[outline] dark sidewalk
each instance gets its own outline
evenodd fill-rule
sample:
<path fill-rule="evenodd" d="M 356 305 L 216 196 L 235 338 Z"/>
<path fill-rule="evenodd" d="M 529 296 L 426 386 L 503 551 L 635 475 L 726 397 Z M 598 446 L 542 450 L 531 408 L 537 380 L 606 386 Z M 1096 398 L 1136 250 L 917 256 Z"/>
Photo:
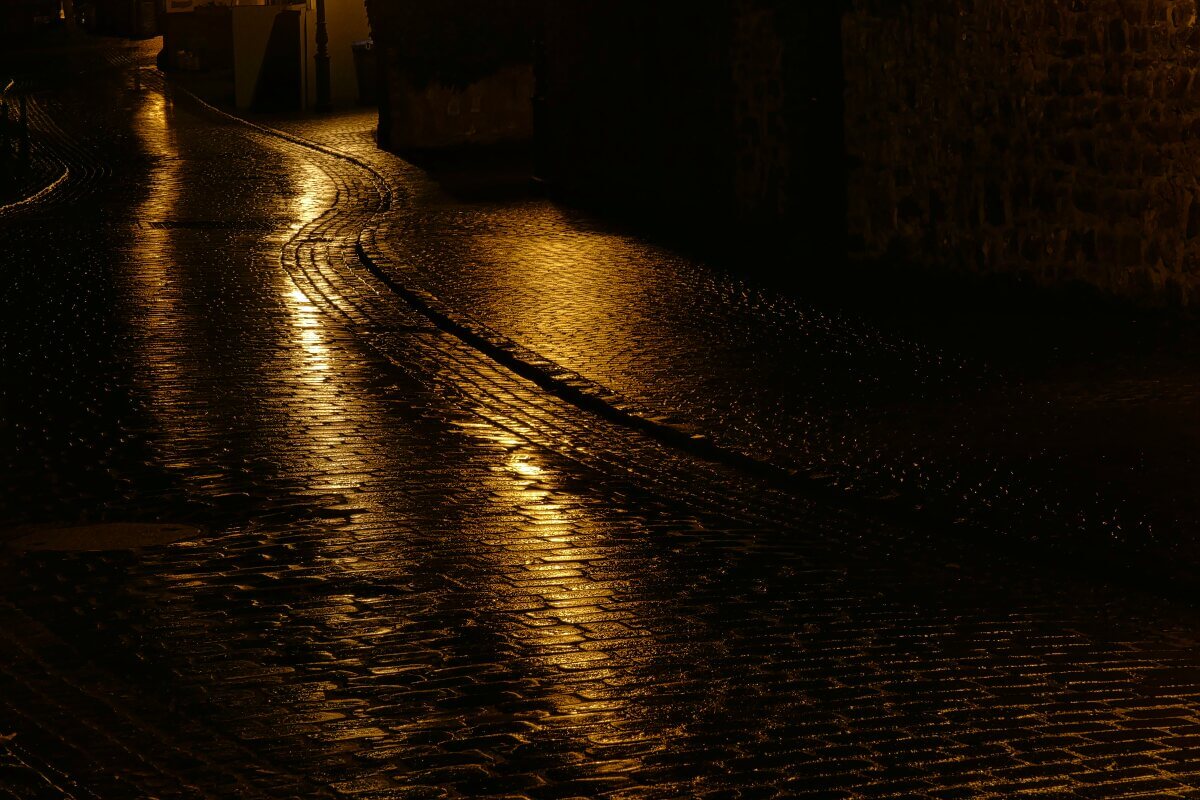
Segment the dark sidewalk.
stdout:
<path fill-rule="evenodd" d="M 828 314 L 820 316 L 660 251 L 651 265 L 630 240 L 576 229 L 540 200 L 525 210 L 413 202 L 425 184 L 414 169 L 371 151 L 359 123 L 291 129 L 373 160 L 386 182 L 359 164 L 244 126 L 204 108 L 149 69 L 152 47 L 75 52 L 37 97 L 64 134 L 45 138 L 74 176 L 63 190 L 0 220 L 5 288 L 0 306 L 0 404 L 5 422 L 3 515 L 9 524 L 158 519 L 205 526 L 203 538 L 134 552 L 11 552 L 5 557 L 0 645 L 0 734 L 0 796 L 18 797 L 828 797 L 1197 796 L 1200 666 L 1194 609 L 1014 557 L 983 541 L 861 512 L 692 454 L 580 408 L 507 369 L 415 310 L 361 261 L 359 246 L 385 256 L 429 293 L 547 357 L 649 405 L 672 393 L 684 418 L 706 397 L 732 419 L 775 419 L 748 399 L 733 404 L 722 388 L 743 380 L 732 366 L 771 372 L 761 346 L 792 347 L 796 328 L 772 324 L 767 309 L 812 326 L 810 365 L 831 352 L 851 363 L 896 364 L 891 385 L 951 387 L 950 373 L 964 386 L 995 386 L 989 371 Z M 436 285 L 438 258 L 474 275 Z M 728 331 L 715 330 L 701 311 L 719 296 Z M 827 368 L 822 387 L 851 385 L 846 372 Z M 645 295 L 610 293 L 640 274 Z M 666 316 L 676 295 L 694 311 Z M 516 328 L 541 325 L 544 341 Z M 707 360 L 694 356 L 708 334 Z"/>

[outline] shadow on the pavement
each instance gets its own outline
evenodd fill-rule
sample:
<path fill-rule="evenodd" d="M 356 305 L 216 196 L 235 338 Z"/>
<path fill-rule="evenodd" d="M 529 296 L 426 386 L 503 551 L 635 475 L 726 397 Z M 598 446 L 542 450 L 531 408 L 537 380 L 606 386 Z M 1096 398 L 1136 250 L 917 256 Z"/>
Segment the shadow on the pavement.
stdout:
<path fill-rule="evenodd" d="M 467 147 L 446 151 L 410 151 L 403 154 L 405 159 L 425 170 L 442 189 L 457 200 L 464 202 L 504 202 L 544 196 L 546 187 L 536 181 L 534 175 L 534 149 L 527 145 Z"/>

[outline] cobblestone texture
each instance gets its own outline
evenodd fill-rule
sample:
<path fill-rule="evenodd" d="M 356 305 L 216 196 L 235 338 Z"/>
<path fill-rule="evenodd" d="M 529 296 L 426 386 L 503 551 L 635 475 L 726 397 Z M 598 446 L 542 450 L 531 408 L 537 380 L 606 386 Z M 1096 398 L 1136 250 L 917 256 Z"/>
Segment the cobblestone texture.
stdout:
<path fill-rule="evenodd" d="M 608 403 L 684 431 L 702 433 L 725 450 L 808 476 L 812 484 L 948 521 L 986 521 L 1002 539 L 1061 549 L 1067 557 L 1109 560 L 1123 573 L 1135 564 L 1156 583 L 1175 570 L 1189 586 L 1197 559 L 1195 523 L 1200 516 L 1188 488 L 1195 477 L 1197 383 L 1189 365 L 1196 346 L 1124 323 L 1030 318 L 1023 308 L 971 318 L 971 309 L 926 308 L 928 325 L 898 324 L 905 311 L 875 312 L 785 293 L 761 281 L 743 279 L 532 195 L 503 174 L 489 183 L 450 173 L 440 185 L 430 175 L 374 147 L 370 113 L 323 121 L 274 119 L 269 123 L 366 159 L 395 189 L 397 200 L 366 239 L 377 260 L 399 286 L 407 287 L 483 338 Z"/>
<path fill-rule="evenodd" d="M 65 166 L 54 158 L 42 147 L 39 132 L 53 123 L 43 115 L 35 100 L 27 99 L 27 115 L 30 132 L 29 155 L 26 161 L 19 160 L 15 155 L 10 157 L 10 166 L 7 172 L 0 165 L 0 215 L 12 213 L 15 209 L 40 199 L 55 189 L 67 178 Z M 15 143 L 12 148 L 13 154 L 20 153 Z"/>
<path fill-rule="evenodd" d="M 1200 671 L 1194 610 L 1002 557 L 988 548 L 807 500 L 585 412 L 530 383 L 428 322 L 358 261 L 359 233 L 390 217 L 388 189 L 359 164 L 254 130 L 204 108 L 139 65 L 144 49 L 107 69 L 48 86 L 44 105 L 60 124 L 73 181 L 59 194 L 0 222 L 7 281 L 0 313 L 0 403 L 5 421 L 3 519 L 16 523 L 157 517 L 207 525 L 206 539 L 136 553 L 8 554 L 0 604 L 0 733 L 18 735 L 0 747 L 0 791 L 12 796 L 490 798 L 1197 796 Z M 411 193 L 389 200 L 402 216 Z"/>

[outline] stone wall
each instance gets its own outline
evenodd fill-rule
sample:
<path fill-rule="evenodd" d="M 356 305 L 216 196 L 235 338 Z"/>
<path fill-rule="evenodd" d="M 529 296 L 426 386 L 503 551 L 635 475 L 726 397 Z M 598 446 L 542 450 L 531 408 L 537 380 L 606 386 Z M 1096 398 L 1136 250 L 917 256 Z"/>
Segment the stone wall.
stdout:
<path fill-rule="evenodd" d="M 537 0 L 440 0 L 436 4 L 416 0 L 366 0 L 379 65 L 380 139 L 382 145 L 399 150 L 437 149 L 531 140 L 533 133 L 533 54 L 539 6 Z"/>
<path fill-rule="evenodd" d="M 92 9 L 92 25 L 94 32 L 106 35 L 134 38 L 148 38 L 159 34 L 158 15 L 155 0 L 95 0 Z"/>
<path fill-rule="evenodd" d="M 1196 0 L 855 0 L 844 21 L 847 149 L 851 164 L 848 220 L 853 250 L 870 258 L 890 253 L 918 263 L 984 272 L 1013 272 L 1045 284 L 1080 281 L 1119 295 L 1186 304 L 1200 296 L 1200 42 Z"/>
<path fill-rule="evenodd" d="M 785 214 L 789 184 L 791 151 L 788 140 L 787 112 L 783 71 L 785 47 L 778 8 L 753 0 L 737 0 L 732 20 L 731 62 L 733 127 L 735 132 L 734 189 L 736 206 L 740 214 L 752 218 L 776 218 Z"/>
<path fill-rule="evenodd" d="M 532 101 L 534 86 L 532 66 L 511 66 L 462 86 L 447 85 L 437 81 L 419 85 L 394 57 L 387 60 L 388 114 L 389 146 L 399 151 L 436 149 L 530 141 L 533 135 Z"/>
<path fill-rule="evenodd" d="M 170 71 L 182 70 L 189 65 L 181 63 L 180 52 L 191 55 L 191 68 L 205 71 L 222 73 L 228 80 L 228 91 L 222 94 L 221 101 L 232 101 L 233 89 L 232 75 L 234 59 L 232 10 L 229 6 L 204 5 L 190 13 L 162 14 L 163 30 L 163 51 L 160 65 Z"/>
<path fill-rule="evenodd" d="M 538 138 L 543 177 L 563 192 L 616 213 L 678 228 L 685 238 L 719 239 L 735 248 L 785 242 L 813 257 L 808 262 L 827 267 L 826 256 L 844 257 L 844 180 L 840 17 L 835 4 L 772 0 L 654 0 L 555 0 L 546 6 Z"/>

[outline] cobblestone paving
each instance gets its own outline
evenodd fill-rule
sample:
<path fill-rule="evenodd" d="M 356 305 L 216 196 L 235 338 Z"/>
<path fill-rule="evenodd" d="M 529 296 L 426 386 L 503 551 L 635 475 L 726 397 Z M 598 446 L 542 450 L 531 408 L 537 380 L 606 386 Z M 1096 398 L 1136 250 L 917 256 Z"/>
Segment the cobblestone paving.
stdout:
<path fill-rule="evenodd" d="M 34 201 L 53 191 L 54 187 L 68 177 L 63 164 L 51 156 L 42 145 L 41 132 L 53 123 L 42 112 L 35 100 L 27 99 L 27 105 L 30 133 L 27 159 L 21 159 L 19 145 L 10 144 L 9 167 L 0 164 L 0 215 L 11 213 L 18 207 Z M 0 161 L 5 159 L 0 153 Z"/>
<path fill-rule="evenodd" d="M 1093 584 L 927 531 L 804 499 L 747 474 L 696 458 L 551 395 L 431 324 L 358 262 L 358 239 L 397 198 L 361 165 L 242 126 L 174 90 L 147 68 L 145 50 L 114 51 L 105 68 L 46 89 L 42 102 L 64 133 L 59 152 L 75 177 L 63 191 L 0 222 L 5 286 L 0 314 L 0 405 L 4 420 L 2 519 L 22 525 L 85 520 L 163 519 L 206 525 L 204 539 L 130 553 L 9 553 L 0 587 L 0 797 L 722 798 L 845 797 L 1187 797 L 1200 795 L 1200 653 L 1192 608 Z"/>
<path fill-rule="evenodd" d="M 1046 322 L 1020 309 L 963 320 L 970 313 L 927 307 L 938 319 L 928 325 L 897 324 L 905 315 L 847 306 L 844 297 L 811 301 L 672 252 L 591 217 L 536 197 L 504 174 L 489 183 L 444 170 L 440 184 L 424 172 L 374 147 L 372 114 L 352 112 L 331 120 L 272 119 L 269 123 L 365 159 L 396 189 L 397 201 L 375 230 L 373 240 L 397 283 L 425 293 L 450 315 L 550 370 L 584 380 L 609 403 L 633 403 L 642 415 L 684 424 L 732 451 L 804 474 L 834 490 L 936 513 L 937 518 L 988 520 L 998 535 L 1094 556 L 1114 548 L 1120 570 L 1135 562 L 1157 577 L 1170 562 L 1191 582 L 1200 559 L 1193 531 L 1200 516 L 1191 488 L 1197 477 L 1195 416 L 1200 392 L 1193 366 L 1195 345 L 1164 344 L 1157 335 L 1126 324 L 1115 335 L 1085 318 Z"/>

